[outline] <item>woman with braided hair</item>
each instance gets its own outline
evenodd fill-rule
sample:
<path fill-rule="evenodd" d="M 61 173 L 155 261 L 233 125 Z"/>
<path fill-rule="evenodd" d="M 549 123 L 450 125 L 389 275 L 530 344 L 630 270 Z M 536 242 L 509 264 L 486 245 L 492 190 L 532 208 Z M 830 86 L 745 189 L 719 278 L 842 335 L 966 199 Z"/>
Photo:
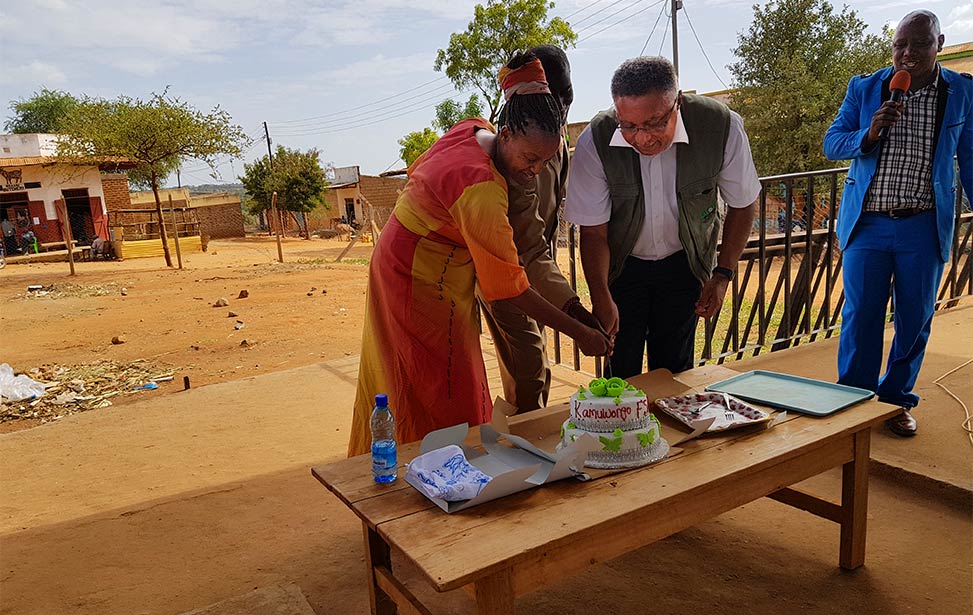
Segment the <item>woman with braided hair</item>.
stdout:
<path fill-rule="evenodd" d="M 529 183 L 560 147 L 561 109 L 548 88 L 541 63 L 531 54 L 517 54 L 499 74 L 506 101 L 500 113 L 497 131 L 484 119 L 466 119 L 453 127 L 409 168 L 409 177 L 371 258 L 359 376 L 348 455 L 364 454 L 370 447 L 369 420 L 375 394 L 386 393 L 396 419 L 396 439 L 400 444 L 419 440 L 431 431 L 465 422 L 472 426 L 490 421 L 492 406 L 479 340 L 474 293 L 474 279 L 488 301 L 506 300 L 533 318 L 576 339 L 585 355 L 605 355 L 609 341 L 597 330 L 579 323 L 531 289 L 518 257 L 507 215 L 507 183 Z"/>

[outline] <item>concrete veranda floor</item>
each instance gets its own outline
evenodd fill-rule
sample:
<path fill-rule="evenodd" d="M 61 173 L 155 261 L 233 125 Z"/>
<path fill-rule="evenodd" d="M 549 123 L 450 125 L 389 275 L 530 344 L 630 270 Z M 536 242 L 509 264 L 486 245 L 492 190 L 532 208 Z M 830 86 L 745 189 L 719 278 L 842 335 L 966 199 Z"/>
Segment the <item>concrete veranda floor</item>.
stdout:
<path fill-rule="evenodd" d="M 310 476 L 308 467 L 343 456 L 357 370 L 357 356 L 198 389 L 68 418 L 48 426 L 0 436 L 0 613 L 182 613 L 269 586 L 298 587 L 317 614 L 367 612 L 360 526 L 356 518 Z M 646 612 L 661 613 L 968 613 L 973 600 L 968 576 L 973 553 L 970 492 L 973 479 L 973 447 L 962 428 L 963 409 L 932 381 L 973 357 L 973 308 L 965 307 L 938 315 L 918 386 L 920 435 L 904 441 L 877 428 L 871 446 L 876 469 L 871 482 L 867 566 L 850 574 L 837 569 L 838 528 L 833 524 L 769 500 L 754 502 L 708 522 L 524 597 L 518 603 L 524 613 Z M 731 365 L 740 370 L 762 368 L 833 380 L 836 340 L 829 340 Z M 941 381 L 973 407 L 972 364 Z M 564 399 L 586 376 L 558 367 L 552 401 Z M 829 472 L 806 482 L 808 489 L 835 497 L 840 490 L 840 472 Z M 468 613 L 469 600 L 461 593 L 431 598 L 446 613 Z"/>

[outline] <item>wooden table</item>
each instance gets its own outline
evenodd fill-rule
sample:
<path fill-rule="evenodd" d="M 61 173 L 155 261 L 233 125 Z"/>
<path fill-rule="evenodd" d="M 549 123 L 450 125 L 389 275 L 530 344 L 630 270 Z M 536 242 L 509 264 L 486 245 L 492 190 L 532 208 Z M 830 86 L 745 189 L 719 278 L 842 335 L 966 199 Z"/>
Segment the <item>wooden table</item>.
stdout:
<path fill-rule="evenodd" d="M 438 592 L 465 588 L 474 595 L 480 615 L 515 613 L 514 598 L 542 586 L 547 580 L 560 579 L 666 537 L 762 497 L 769 497 L 840 524 L 839 566 L 848 570 L 863 565 L 865 550 L 870 428 L 899 412 L 894 406 L 869 401 L 821 419 L 792 415 L 770 429 L 733 431 L 680 444 L 683 452 L 654 465 L 589 482 L 566 480 L 505 497 L 455 514 L 446 514 L 400 478 L 390 486 L 373 483 L 369 456 L 365 455 L 313 468 L 311 473 L 358 515 L 363 523 L 368 585 L 372 614 L 426 614 L 431 613 L 391 571 L 391 546 L 413 562 Z M 842 465 L 842 491 L 838 504 L 788 486 Z M 536 411 L 509 421 L 512 432 L 563 411 L 563 406 Z M 417 442 L 399 447 L 400 464 L 419 454 Z M 685 373 L 705 380 L 707 367 Z"/>

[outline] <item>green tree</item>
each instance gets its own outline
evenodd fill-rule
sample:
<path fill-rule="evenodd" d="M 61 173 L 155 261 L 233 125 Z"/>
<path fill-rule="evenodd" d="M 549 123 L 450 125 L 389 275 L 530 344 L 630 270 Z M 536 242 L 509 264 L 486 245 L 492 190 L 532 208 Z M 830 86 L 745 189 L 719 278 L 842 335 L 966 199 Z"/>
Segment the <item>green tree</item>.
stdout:
<path fill-rule="evenodd" d="M 435 106 L 435 117 L 432 122 L 434 128 L 446 132 L 461 120 L 469 118 L 478 117 L 482 116 L 482 107 L 477 95 L 473 93 L 464 105 L 462 105 L 453 99 L 449 97 Z"/>
<path fill-rule="evenodd" d="M 497 78 L 499 71 L 515 51 L 528 49 L 541 44 L 553 44 L 563 48 L 576 42 L 577 36 L 568 23 L 559 17 L 548 19 L 548 12 L 556 5 L 549 0 L 489 0 L 486 5 L 477 5 L 474 10 L 474 17 L 464 32 L 452 34 L 447 48 L 438 50 L 434 69 L 445 72 L 457 89 L 463 91 L 476 90 L 482 95 L 490 112 L 489 121 L 494 122 L 500 105 L 501 93 Z"/>
<path fill-rule="evenodd" d="M 843 99 L 848 81 L 854 74 L 870 72 L 888 64 L 891 56 L 890 33 L 886 27 L 881 36 L 866 33 L 866 24 L 846 5 L 839 14 L 827 0 L 773 0 L 763 6 L 753 5 L 754 17 L 748 32 L 738 34 L 738 45 L 734 52 L 738 60 L 729 66 L 737 89 L 731 95 L 731 106 L 744 117 L 758 172 L 763 175 L 809 171 L 833 166 L 822 154 L 823 138 Z"/>
<path fill-rule="evenodd" d="M 427 150 L 438 140 L 438 134 L 432 129 L 427 127 L 420 131 L 415 131 L 407 134 L 402 139 L 398 140 L 400 146 L 400 158 L 409 166 Z"/>
<path fill-rule="evenodd" d="M 57 90 L 45 89 L 35 93 L 29 98 L 10 102 L 9 108 L 14 113 L 4 124 L 5 130 L 11 133 L 58 133 L 60 124 L 72 109 L 78 105 L 79 100 L 69 93 Z"/>
<path fill-rule="evenodd" d="M 306 214 L 321 205 L 327 208 L 325 194 L 328 184 L 324 170 L 320 163 L 320 152 L 314 148 L 305 152 L 288 149 L 278 144 L 271 163 L 267 155 L 251 163 L 244 165 L 244 175 L 239 177 L 252 201 L 249 202 L 250 211 L 255 214 L 271 208 L 273 192 L 277 192 L 278 196 L 277 205 L 279 209 L 290 212 L 297 222 L 296 211 L 304 214 L 304 235 L 309 238 L 309 231 Z"/>
<path fill-rule="evenodd" d="M 81 164 L 113 158 L 134 165 L 137 173 L 148 179 L 155 196 L 157 219 L 164 220 L 158 186 L 181 159 L 197 159 L 214 166 L 216 157 L 222 155 L 239 157 L 251 141 L 242 129 L 232 123 L 229 114 L 217 107 L 207 115 L 165 92 L 152 95 L 148 101 L 121 96 L 113 100 L 86 98 L 70 111 L 59 126 L 59 132 L 65 137 L 59 142 L 57 156 L 59 163 Z M 172 267 L 165 225 L 159 224 L 166 265 Z"/>

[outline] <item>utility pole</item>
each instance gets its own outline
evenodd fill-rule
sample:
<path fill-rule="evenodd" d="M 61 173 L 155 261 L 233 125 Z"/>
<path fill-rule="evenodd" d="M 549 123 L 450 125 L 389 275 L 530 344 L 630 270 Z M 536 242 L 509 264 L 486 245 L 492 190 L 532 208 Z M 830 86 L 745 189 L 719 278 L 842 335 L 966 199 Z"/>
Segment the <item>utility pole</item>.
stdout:
<path fill-rule="evenodd" d="M 671 0 L 671 18 L 673 58 L 672 59 L 675 72 L 678 78 L 679 72 L 678 43 L 677 11 L 683 6 L 682 0 Z"/>
<path fill-rule="evenodd" d="M 181 188 L 181 166 L 177 168 L 177 188 Z"/>
<path fill-rule="evenodd" d="M 268 152 L 269 161 L 271 169 L 273 168 L 273 157 L 271 145 L 271 139 L 269 135 L 269 130 L 266 122 L 263 122 L 263 126 L 264 126 Z"/>
<path fill-rule="evenodd" d="M 265 136 L 267 145 L 269 165 L 271 170 L 273 169 L 273 157 L 271 145 L 271 139 L 269 135 L 269 130 L 266 121 L 264 121 L 263 124 L 265 131 Z M 271 235 L 274 231 L 272 225 L 268 224 Z M 279 236 L 278 241 L 279 243 Z"/>

